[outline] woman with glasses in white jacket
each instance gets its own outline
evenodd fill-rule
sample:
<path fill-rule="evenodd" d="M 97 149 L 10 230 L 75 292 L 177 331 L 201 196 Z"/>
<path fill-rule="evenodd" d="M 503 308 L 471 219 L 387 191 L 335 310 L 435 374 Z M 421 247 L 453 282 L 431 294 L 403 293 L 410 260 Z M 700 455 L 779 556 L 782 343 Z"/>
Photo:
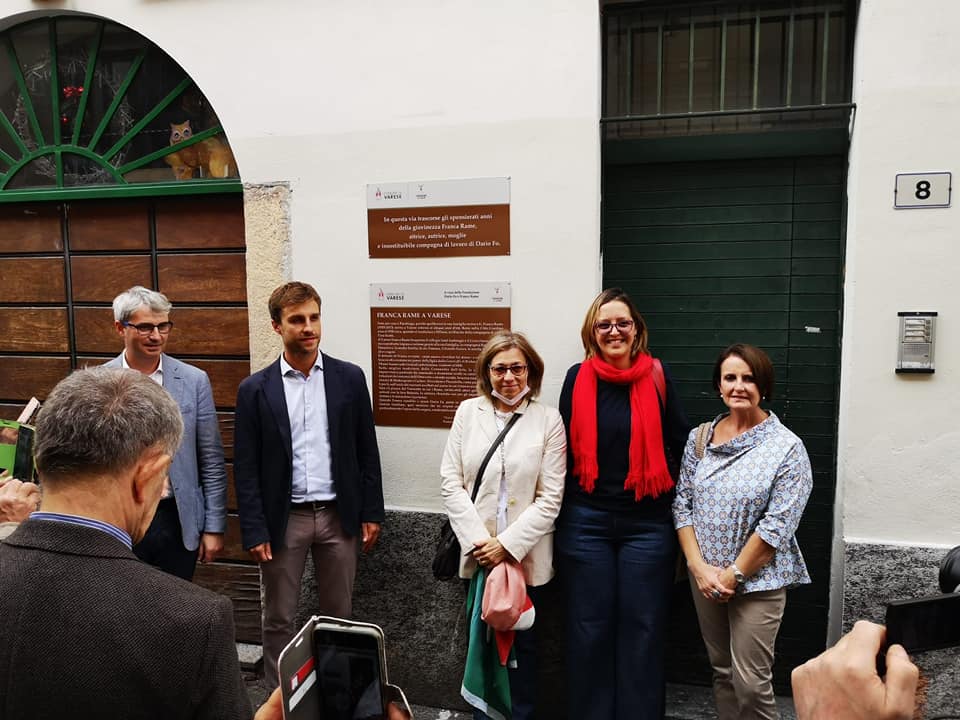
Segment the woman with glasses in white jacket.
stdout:
<path fill-rule="evenodd" d="M 529 597 L 536 608 L 539 594 L 536 590 L 554 577 L 553 558 L 554 522 L 560 509 L 566 469 L 566 437 L 559 411 L 537 402 L 543 376 L 544 362 L 522 334 L 503 330 L 491 337 L 480 353 L 476 365 L 478 396 L 460 403 L 448 438 L 441 466 L 443 505 L 465 554 L 461 562 L 460 577 L 470 579 L 479 565 L 488 570 L 509 559 L 521 564 Z M 518 667 L 509 672 L 513 720 L 533 718 L 537 678 L 535 640 L 532 631 L 517 632 L 514 642 Z M 514 415 L 520 416 L 491 456 L 481 479 L 475 475 L 494 441 Z M 481 482 L 475 503 L 470 502 L 473 484 Z M 476 711 L 475 718 L 487 717 L 483 712 Z"/>

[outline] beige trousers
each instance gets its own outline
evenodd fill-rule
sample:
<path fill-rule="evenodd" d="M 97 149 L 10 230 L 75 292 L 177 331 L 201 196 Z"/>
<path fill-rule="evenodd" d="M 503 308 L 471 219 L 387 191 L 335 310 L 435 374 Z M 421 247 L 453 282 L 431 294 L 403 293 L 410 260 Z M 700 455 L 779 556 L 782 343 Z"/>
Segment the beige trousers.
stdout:
<path fill-rule="evenodd" d="M 786 591 L 782 589 L 735 595 L 727 604 L 719 604 L 706 599 L 698 592 L 696 582 L 691 578 L 692 593 L 702 634 L 713 670 L 713 686 L 719 720 L 779 720 L 772 684 L 772 670 L 775 642 L 785 607 Z"/>
<path fill-rule="evenodd" d="M 295 624 L 301 585 L 308 549 L 312 553 L 317 587 L 318 607 L 308 609 L 312 613 L 350 619 L 352 612 L 352 592 L 359 557 L 360 538 L 347 535 L 343 530 L 335 507 L 327 506 L 324 510 L 296 509 L 290 511 L 285 539 L 285 547 L 279 550 L 273 548 L 273 560 L 260 564 L 261 579 L 262 623 L 265 683 L 270 689 L 278 685 L 277 661 L 281 651 L 299 629 Z"/>

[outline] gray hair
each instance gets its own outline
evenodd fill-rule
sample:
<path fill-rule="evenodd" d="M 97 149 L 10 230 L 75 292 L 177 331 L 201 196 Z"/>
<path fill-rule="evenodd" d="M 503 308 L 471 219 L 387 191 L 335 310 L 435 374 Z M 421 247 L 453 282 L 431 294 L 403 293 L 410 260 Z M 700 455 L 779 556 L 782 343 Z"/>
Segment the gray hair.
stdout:
<path fill-rule="evenodd" d="M 35 462 L 42 479 L 121 472 L 133 466 L 145 450 L 158 446 L 173 457 L 181 441 L 183 424 L 179 407 L 166 390 L 142 373 L 133 370 L 101 367 L 77 370 L 57 384 L 40 410 L 35 429 Z"/>
<path fill-rule="evenodd" d="M 130 318 L 140 307 L 145 306 L 153 312 L 165 314 L 170 312 L 172 305 L 164 294 L 141 286 L 134 286 L 117 296 L 113 301 L 113 309 L 115 321 L 120 322 L 127 322 Z"/>

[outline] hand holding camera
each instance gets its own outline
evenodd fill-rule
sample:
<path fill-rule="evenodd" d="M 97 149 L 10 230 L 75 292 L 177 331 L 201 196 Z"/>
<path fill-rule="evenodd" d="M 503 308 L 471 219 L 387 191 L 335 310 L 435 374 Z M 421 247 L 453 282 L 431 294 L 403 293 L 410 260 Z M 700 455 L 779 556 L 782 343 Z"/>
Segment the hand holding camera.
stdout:
<path fill-rule="evenodd" d="M 908 720 L 914 716 L 915 698 L 919 675 L 919 670 L 910 660 L 903 646 L 893 644 L 886 651 L 886 676 L 882 678 L 877 674 L 876 657 L 887 640 L 884 626 L 859 620 L 852 630 L 833 647 L 795 669 L 791 677 L 798 720 Z"/>

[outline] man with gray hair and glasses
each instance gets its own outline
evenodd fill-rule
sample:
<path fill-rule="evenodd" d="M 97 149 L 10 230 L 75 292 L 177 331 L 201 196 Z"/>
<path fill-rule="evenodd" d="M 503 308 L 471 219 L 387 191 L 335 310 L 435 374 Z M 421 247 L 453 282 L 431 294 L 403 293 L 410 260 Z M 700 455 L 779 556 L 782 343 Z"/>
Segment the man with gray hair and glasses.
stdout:
<path fill-rule="evenodd" d="M 0 718 L 32 719 L 62 717 L 146 719 L 249 718 L 252 713 L 236 654 L 231 601 L 140 562 L 130 548 L 145 535 L 160 501 L 166 474 L 179 445 L 183 428 L 180 409 L 168 393 L 141 373 L 101 367 L 74 372 L 53 389 L 41 411 L 36 424 L 35 457 L 43 492 L 41 506 L 0 545 L 0 671 Z M 272 697 L 256 716 L 261 720 L 281 718 L 279 696 Z"/>
<path fill-rule="evenodd" d="M 222 550 L 226 521 L 226 475 L 223 450 L 209 377 L 201 370 L 167 355 L 163 351 L 173 326 L 169 317 L 172 306 L 164 294 L 136 285 L 118 296 L 113 301 L 115 327 L 124 344 L 124 351 L 105 365 L 110 367 L 135 369 L 165 388 L 179 405 L 184 423 L 183 443 L 174 458 L 153 523 L 134 551 L 142 560 L 184 579 L 192 580 L 198 556 L 201 563 L 213 562 Z"/>

